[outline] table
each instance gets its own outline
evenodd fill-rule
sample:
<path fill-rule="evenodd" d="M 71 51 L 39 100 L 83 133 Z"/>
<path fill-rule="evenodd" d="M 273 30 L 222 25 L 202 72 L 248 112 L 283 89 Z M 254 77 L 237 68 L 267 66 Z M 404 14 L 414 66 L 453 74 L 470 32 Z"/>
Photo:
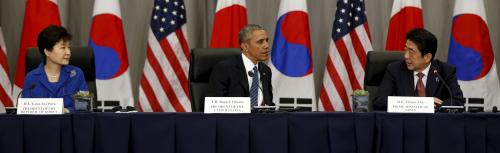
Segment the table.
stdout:
<path fill-rule="evenodd" d="M 374 152 L 389 153 L 500 153 L 500 114 L 485 113 L 479 114 L 401 114 L 379 113 L 340 113 L 310 112 L 303 113 L 232 114 L 174 113 L 135 113 L 131 114 L 117 113 L 102 113 L 32 116 L 0 115 L 0 153 L 144 153 L 272 153 L 370 153 Z"/>

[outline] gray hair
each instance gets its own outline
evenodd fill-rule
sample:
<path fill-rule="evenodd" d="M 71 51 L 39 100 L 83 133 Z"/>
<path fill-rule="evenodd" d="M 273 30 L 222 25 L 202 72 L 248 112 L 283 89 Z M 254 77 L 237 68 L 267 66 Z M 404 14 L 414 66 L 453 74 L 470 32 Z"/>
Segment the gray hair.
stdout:
<path fill-rule="evenodd" d="M 241 29 L 239 33 L 238 34 L 239 42 L 240 44 L 247 41 L 249 39 L 250 35 L 250 33 L 256 30 L 264 30 L 264 28 L 259 25 L 253 24 L 249 24 L 247 25 Z"/>

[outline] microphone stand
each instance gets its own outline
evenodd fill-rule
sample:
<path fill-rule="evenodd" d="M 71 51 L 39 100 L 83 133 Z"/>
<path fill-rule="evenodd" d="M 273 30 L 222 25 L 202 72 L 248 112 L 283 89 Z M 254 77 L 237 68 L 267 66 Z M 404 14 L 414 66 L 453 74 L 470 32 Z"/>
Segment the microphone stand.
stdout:
<path fill-rule="evenodd" d="M 453 102 L 453 100 L 455 97 L 452 92 L 450 88 L 447 84 L 445 80 L 443 78 L 438 72 L 438 69 L 436 68 L 434 68 L 433 73 L 444 83 L 442 83 L 445 87 L 447 90 L 450 96 L 450 106 L 442 106 L 438 108 L 438 110 L 450 113 L 459 113 L 463 111 L 464 107 L 465 106 L 455 106 Z"/>

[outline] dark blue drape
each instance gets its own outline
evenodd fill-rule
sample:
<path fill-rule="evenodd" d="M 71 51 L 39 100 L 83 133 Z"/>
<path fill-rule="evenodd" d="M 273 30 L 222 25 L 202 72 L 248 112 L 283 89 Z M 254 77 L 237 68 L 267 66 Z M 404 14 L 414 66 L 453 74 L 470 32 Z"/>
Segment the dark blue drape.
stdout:
<path fill-rule="evenodd" d="M 158 153 L 380 153 L 500 153 L 500 115 L 487 113 L 479 114 L 400 114 L 378 113 L 321 113 L 278 113 L 256 114 L 213 114 L 191 113 L 146 113 L 124 114 L 104 113 L 36 116 L 24 115 L 0 115 L 0 153 L 149 153 L 153 152 Z"/>

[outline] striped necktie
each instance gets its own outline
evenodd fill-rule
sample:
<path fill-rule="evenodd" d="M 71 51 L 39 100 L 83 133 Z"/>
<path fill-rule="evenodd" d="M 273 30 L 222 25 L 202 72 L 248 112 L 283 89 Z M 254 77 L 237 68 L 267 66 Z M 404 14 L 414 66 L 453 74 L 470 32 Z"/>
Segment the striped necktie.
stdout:
<path fill-rule="evenodd" d="M 251 106 L 257 106 L 258 104 L 258 97 L 259 81 L 259 77 L 258 73 L 257 66 L 254 66 L 253 69 L 253 74 L 252 82 L 250 90 Z"/>

